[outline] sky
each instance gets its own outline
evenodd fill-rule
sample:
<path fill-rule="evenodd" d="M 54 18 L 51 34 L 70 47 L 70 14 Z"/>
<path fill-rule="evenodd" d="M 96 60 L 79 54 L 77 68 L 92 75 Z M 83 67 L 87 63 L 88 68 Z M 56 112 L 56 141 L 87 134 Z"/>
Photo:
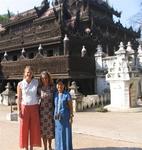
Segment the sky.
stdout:
<path fill-rule="evenodd" d="M 118 11 L 121 11 L 122 13 L 120 21 L 123 25 L 127 27 L 134 26 L 134 25 L 131 20 L 132 20 L 134 15 L 140 11 L 140 4 L 142 0 L 107 0 L 111 7 L 112 5 L 114 9 Z M 19 12 L 19 13 L 27 10 L 30 9 L 34 8 L 34 6 L 39 6 L 41 4 L 42 0 L 0 0 L 0 14 L 4 14 L 8 12 L 7 11 L 9 8 L 10 12 L 16 13 L 15 14 Z M 120 18 L 115 18 L 113 19 L 117 20 Z"/>
<path fill-rule="evenodd" d="M 142 0 L 109 0 L 109 3 L 111 7 L 112 5 L 114 9 L 118 11 L 121 11 L 122 12 L 121 16 L 120 21 L 124 26 L 128 27 L 133 26 L 134 28 L 136 27 L 137 29 L 137 27 L 134 23 L 134 16 L 141 11 L 142 11 L 141 7 L 142 9 L 142 6 L 140 5 L 142 2 Z"/>

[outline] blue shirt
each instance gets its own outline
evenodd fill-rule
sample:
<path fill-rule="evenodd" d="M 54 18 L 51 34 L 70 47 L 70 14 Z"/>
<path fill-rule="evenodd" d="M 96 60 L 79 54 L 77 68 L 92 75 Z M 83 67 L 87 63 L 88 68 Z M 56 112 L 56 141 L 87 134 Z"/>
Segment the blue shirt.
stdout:
<path fill-rule="evenodd" d="M 55 106 L 54 115 L 58 113 L 60 113 L 64 119 L 67 118 L 65 119 L 69 119 L 70 115 L 70 111 L 68 105 L 68 101 L 72 100 L 71 99 L 71 94 L 70 96 L 69 92 L 65 91 L 59 96 L 59 94 L 57 91 L 54 95 L 54 104 Z"/>

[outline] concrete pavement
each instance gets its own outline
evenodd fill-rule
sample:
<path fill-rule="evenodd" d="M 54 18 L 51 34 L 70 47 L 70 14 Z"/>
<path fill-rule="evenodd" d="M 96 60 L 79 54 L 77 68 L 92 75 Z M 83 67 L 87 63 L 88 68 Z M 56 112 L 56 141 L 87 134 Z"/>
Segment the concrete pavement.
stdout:
<path fill-rule="evenodd" d="M 73 126 L 73 145 L 75 150 L 142 150 L 142 113 L 115 113 L 110 112 L 104 113 L 94 112 L 94 109 L 84 112 L 75 113 L 74 121 Z M 18 150 L 18 131 L 18 122 L 14 121 L 8 121 L 6 120 L 6 116 L 10 111 L 10 107 L 8 106 L 1 106 L 0 104 L 0 150 Z M 36 148 L 33 150 L 43 150 L 43 146 L 42 148 Z M 53 148 L 54 146 L 54 140 L 53 142 Z"/>
<path fill-rule="evenodd" d="M 142 112 L 136 113 L 127 113 L 109 112 L 103 113 L 95 112 L 89 111 L 91 112 L 84 112 L 76 113 L 74 120 L 74 126 L 73 131 L 76 133 L 80 133 L 93 136 L 107 138 L 115 140 L 132 142 L 142 144 Z"/>

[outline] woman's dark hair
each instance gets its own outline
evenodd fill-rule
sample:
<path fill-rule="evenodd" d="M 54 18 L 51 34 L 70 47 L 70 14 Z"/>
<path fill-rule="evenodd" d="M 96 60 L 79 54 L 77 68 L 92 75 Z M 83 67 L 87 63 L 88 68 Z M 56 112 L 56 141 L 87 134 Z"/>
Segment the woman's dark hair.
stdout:
<path fill-rule="evenodd" d="M 63 79 L 57 79 L 56 81 L 56 85 L 57 84 L 60 82 L 64 84 L 64 83 Z"/>

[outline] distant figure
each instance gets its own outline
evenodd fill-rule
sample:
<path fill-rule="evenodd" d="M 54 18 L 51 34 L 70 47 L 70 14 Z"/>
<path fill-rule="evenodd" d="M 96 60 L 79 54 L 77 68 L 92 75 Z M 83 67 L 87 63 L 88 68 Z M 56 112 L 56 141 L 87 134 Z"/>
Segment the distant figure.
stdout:
<path fill-rule="evenodd" d="M 41 134 L 43 141 L 44 146 L 44 150 L 47 150 L 47 140 L 48 142 L 48 146 L 49 150 L 52 150 L 52 140 L 54 137 L 54 127 L 53 110 L 54 112 L 53 103 L 53 82 L 50 75 L 47 71 L 43 71 L 42 73 L 41 71 L 40 80 L 39 88 L 38 90 L 40 98 L 41 96 L 40 109 L 40 122 L 41 130 Z"/>
<path fill-rule="evenodd" d="M 17 90 L 17 99 L 18 107 L 20 122 L 20 148 L 23 149 L 28 150 L 28 143 L 30 140 L 30 150 L 33 150 L 33 147 L 41 147 L 41 143 L 40 128 L 39 111 L 38 98 L 37 94 L 38 80 L 34 79 L 33 76 L 33 70 L 30 66 L 26 66 L 24 70 L 24 79 L 20 82 L 18 83 Z"/>
<path fill-rule="evenodd" d="M 58 80 L 57 83 L 57 91 L 54 96 L 54 102 L 55 108 L 54 112 L 55 126 L 55 149 L 58 150 L 72 150 L 72 127 L 73 113 L 72 100 L 70 95 L 69 92 L 65 91 L 64 88 L 64 84 L 62 80 Z"/>

